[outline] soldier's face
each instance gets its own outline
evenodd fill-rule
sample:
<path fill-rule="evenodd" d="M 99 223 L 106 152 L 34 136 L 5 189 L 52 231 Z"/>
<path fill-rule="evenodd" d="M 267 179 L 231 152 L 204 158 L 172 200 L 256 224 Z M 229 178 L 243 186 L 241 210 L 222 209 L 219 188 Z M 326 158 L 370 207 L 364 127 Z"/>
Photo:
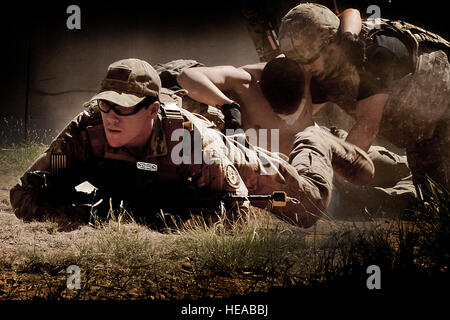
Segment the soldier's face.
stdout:
<path fill-rule="evenodd" d="M 339 62 L 340 61 L 339 56 L 340 52 L 336 45 L 332 44 L 322 50 L 319 56 L 316 60 L 309 64 L 304 65 L 304 69 L 312 75 L 315 79 L 319 80 L 323 80 L 331 77 L 338 70 Z"/>
<path fill-rule="evenodd" d="M 151 133 L 153 126 L 153 122 L 157 115 L 159 108 L 159 102 L 154 102 L 147 108 L 143 108 L 135 114 L 126 116 L 117 115 L 113 110 L 107 113 L 102 112 L 101 114 L 104 126 L 105 134 L 109 145 L 114 148 L 122 147 L 137 148 L 145 146 Z"/>

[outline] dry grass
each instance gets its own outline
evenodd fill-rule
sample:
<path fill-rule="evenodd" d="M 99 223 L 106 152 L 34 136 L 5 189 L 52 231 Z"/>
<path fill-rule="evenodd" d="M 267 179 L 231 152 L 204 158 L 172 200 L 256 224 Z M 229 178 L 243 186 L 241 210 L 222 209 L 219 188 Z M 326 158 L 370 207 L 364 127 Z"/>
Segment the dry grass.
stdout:
<path fill-rule="evenodd" d="M 176 228 L 161 234 L 139 224 L 125 211 L 113 212 L 107 221 L 96 220 L 91 224 L 69 232 L 60 232 L 58 225 L 49 221 L 25 223 L 12 214 L 8 199 L 8 192 L 17 177 L 43 149 L 42 145 L 24 145 L 0 154 L 3 166 L 0 201 L 0 299 L 127 299 L 172 300 L 228 297 L 233 294 L 244 295 L 269 292 L 274 288 L 307 288 L 328 287 L 365 289 L 366 267 L 372 264 L 379 265 L 383 272 L 384 288 L 403 286 L 412 276 L 420 281 L 432 285 L 445 282 L 449 259 L 448 192 L 435 188 L 433 194 L 422 201 L 409 222 L 378 220 L 353 222 L 321 219 L 314 227 L 305 230 L 297 228 L 278 220 L 263 210 L 253 209 L 238 223 L 230 226 L 223 218 L 210 226 L 199 220 L 188 229 Z M 68 290 L 66 283 L 68 276 L 66 270 L 69 265 L 78 265 L 81 271 L 81 290 Z"/>

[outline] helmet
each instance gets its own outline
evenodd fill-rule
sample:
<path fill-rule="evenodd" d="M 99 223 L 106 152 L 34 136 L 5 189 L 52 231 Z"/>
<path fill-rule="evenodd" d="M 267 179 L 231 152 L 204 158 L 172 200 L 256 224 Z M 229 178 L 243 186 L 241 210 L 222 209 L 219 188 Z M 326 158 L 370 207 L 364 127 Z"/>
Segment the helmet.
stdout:
<path fill-rule="evenodd" d="M 315 60 L 318 56 L 322 48 L 332 40 L 338 29 L 340 24 L 339 18 L 330 10 L 326 7 L 318 4 L 308 3 L 303 3 L 293 8 L 283 17 L 279 32 L 280 49 L 287 57 L 303 64 L 307 64 Z"/>

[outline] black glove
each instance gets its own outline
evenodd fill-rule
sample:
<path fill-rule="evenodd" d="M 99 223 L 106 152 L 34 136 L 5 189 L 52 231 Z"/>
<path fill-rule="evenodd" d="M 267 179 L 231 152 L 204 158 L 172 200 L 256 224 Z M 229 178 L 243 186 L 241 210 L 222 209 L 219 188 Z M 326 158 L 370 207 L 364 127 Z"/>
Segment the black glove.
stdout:
<path fill-rule="evenodd" d="M 232 130 L 240 129 L 242 128 L 242 124 L 240 106 L 238 103 L 234 102 L 230 104 L 226 104 L 221 106 L 221 110 L 224 115 L 224 120 L 225 124 L 224 126 L 224 130 L 229 129 L 234 129 Z"/>
<path fill-rule="evenodd" d="M 363 64 L 365 59 L 364 46 L 364 42 L 358 39 L 358 35 L 354 34 L 350 32 L 345 32 L 339 35 L 339 44 L 343 50 L 349 61 L 351 63 L 357 67 L 361 67 Z"/>

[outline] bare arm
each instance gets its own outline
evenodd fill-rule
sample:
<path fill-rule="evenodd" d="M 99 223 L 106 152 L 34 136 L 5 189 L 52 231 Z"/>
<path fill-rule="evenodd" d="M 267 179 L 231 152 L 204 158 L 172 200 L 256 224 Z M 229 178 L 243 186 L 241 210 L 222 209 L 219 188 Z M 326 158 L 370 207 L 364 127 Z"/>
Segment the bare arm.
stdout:
<path fill-rule="evenodd" d="M 362 27 L 362 22 L 359 10 L 358 10 L 350 8 L 345 10 L 339 15 L 340 21 L 340 33 L 349 32 L 353 34 L 359 35 L 360 32 Z"/>
<path fill-rule="evenodd" d="M 384 93 L 376 94 L 357 102 L 356 107 L 356 122 L 349 133 L 346 140 L 352 143 L 366 151 L 368 151 L 369 148 L 378 134 L 379 127 L 385 105 L 389 95 Z"/>
<path fill-rule="evenodd" d="M 245 65 L 241 67 L 240 68 L 244 70 L 250 74 L 251 76 L 257 80 L 260 80 L 262 72 L 264 68 L 267 63 L 266 62 L 262 62 L 261 63 L 251 64 L 249 65 Z"/>
<path fill-rule="evenodd" d="M 232 66 L 217 66 L 215 67 L 202 67 L 190 68 L 183 70 L 177 78 L 178 82 L 182 88 L 188 90 L 188 94 L 191 98 L 200 102 L 214 106 L 220 106 L 226 104 L 231 104 L 233 101 L 224 94 L 224 92 L 236 90 L 241 86 L 251 81 L 251 75 L 241 68 L 236 68 Z"/>

